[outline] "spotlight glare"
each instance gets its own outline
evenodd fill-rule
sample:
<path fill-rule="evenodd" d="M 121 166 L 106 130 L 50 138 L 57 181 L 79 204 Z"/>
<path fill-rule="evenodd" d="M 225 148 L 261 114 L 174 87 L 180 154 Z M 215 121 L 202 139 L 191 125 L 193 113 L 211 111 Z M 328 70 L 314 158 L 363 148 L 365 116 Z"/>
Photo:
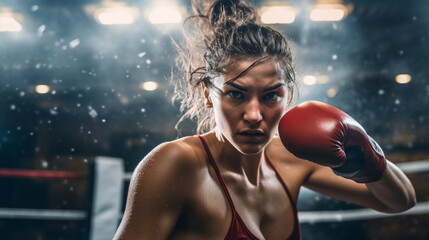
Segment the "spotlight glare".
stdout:
<path fill-rule="evenodd" d="M 343 19 L 347 14 L 347 9 L 344 5 L 338 4 L 319 4 L 315 6 L 315 8 L 311 11 L 310 15 L 310 19 L 313 21 L 339 21 Z"/>
<path fill-rule="evenodd" d="M 317 83 L 317 78 L 315 76 L 311 75 L 306 75 L 305 77 L 304 75 L 303 82 L 306 85 L 313 85 Z"/>
<path fill-rule="evenodd" d="M 412 78 L 411 77 L 409 74 L 400 74 L 395 77 L 395 81 L 399 84 L 406 84 L 410 82 Z"/>
<path fill-rule="evenodd" d="M 18 32 L 22 30 L 22 26 L 14 17 L 7 15 L 0 15 L 0 32 Z"/>
<path fill-rule="evenodd" d="M 148 82 L 144 82 L 141 84 L 141 88 L 144 90 L 149 91 L 153 91 L 157 89 L 158 89 L 158 83 L 153 81 L 146 81 Z"/>
<path fill-rule="evenodd" d="M 296 16 L 296 12 L 297 12 L 295 8 L 288 6 L 267 6 L 261 8 L 261 22 L 267 24 L 289 24 L 294 22 Z"/>
<path fill-rule="evenodd" d="M 150 23 L 154 24 L 158 24 L 179 23 L 182 21 L 182 14 L 180 8 L 176 6 L 156 6 L 158 7 L 154 7 L 147 10 L 147 17 Z"/>
<path fill-rule="evenodd" d="M 49 92 L 50 91 L 50 87 L 47 85 L 38 85 L 35 87 L 35 91 L 40 94 L 45 94 Z"/>
<path fill-rule="evenodd" d="M 107 25 L 122 25 L 131 24 L 137 19 L 139 14 L 137 9 L 130 7 L 122 6 L 119 6 L 115 7 L 110 7 L 98 9 L 95 13 L 95 18 L 100 24 Z"/>
<path fill-rule="evenodd" d="M 329 88 L 326 93 L 327 93 L 328 97 L 332 98 L 336 96 L 338 92 L 338 88 L 336 87 L 331 87 L 333 88 Z"/>

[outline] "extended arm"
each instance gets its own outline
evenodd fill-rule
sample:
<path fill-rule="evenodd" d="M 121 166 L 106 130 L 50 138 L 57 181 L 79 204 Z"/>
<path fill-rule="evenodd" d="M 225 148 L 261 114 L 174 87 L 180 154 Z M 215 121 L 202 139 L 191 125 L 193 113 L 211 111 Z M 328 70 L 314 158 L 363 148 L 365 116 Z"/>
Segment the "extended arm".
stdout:
<path fill-rule="evenodd" d="M 415 205 L 415 192 L 410 182 L 403 172 L 393 164 L 386 160 L 384 153 L 379 146 L 365 131 L 362 126 L 347 114 L 336 108 L 326 104 L 312 101 L 304 103 L 290 110 L 280 121 L 279 130 L 280 136 L 285 147 L 296 156 L 318 164 L 314 164 L 305 184 L 312 189 L 335 198 L 355 203 L 384 212 L 400 212 L 408 209 Z"/>

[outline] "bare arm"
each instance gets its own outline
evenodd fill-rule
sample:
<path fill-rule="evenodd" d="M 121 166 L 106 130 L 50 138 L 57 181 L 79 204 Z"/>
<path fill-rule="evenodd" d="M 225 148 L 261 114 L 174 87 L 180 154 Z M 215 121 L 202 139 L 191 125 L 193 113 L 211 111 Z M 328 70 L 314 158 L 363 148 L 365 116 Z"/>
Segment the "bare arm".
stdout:
<path fill-rule="evenodd" d="M 408 179 L 403 172 L 388 160 L 386 171 L 382 179 L 375 182 L 365 184 L 357 183 L 352 180 L 337 176 L 329 167 L 321 166 L 316 164 L 310 163 L 313 167 L 313 169 L 304 185 L 309 188 L 320 193 L 337 199 L 346 201 L 383 212 L 389 213 L 402 212 L 414 206 L 416 202 L 414 189 Z"/>
<path fill-rule="evenodd" d="M 148 154 L 137 167 L 131 179 L 126 206 L 123 218 L 115 235 L 114 239 L 148 239 L 152 240 L 161 239 L 167 239 L 171 233 L 176 223 L 182 209 L 187 200 L 187 196 L 192 189 L 192 182 L 194 182 L 191 164 L 181 146 L 176 143 L 167 143 L 158 147 Z"/>
<path fill-rule="evenodd" d="M 389 161 L 387 161 L 387 166 L 386 171 L 382 179 L 378 181 L 365 184 L 374 197 L 384 204 L 385 210 L 381 211 L 388 212 L 401 212 L 407 210 L 412 207 L 416 204 L 416 197 L 414 189 L 410 181 L 405 175 L 399 168 Z"/>

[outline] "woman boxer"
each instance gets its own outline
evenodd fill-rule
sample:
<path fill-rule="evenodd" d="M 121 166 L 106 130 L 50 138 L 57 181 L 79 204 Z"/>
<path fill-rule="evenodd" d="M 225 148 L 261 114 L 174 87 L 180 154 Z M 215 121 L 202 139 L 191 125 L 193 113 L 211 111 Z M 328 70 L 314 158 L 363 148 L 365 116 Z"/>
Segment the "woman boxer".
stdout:
<path fill-rule="evenodd" d="M 182 99 L 183 116 L 198 119 L 198 131 L 211 130 L 204 134 L 187 137 L 161 144 L 148 154 L 136 168 L 131 181 L 124 215 L 114 239 L 301 239 L 295 203 L 301 186 L 305 186 L 323 194 L 384 212 L 400 212 L 408 209 L 416 203 L 414 189 L 405 175 L 386 159 L 376 144 L 354 120 L 336 108 L 317 102 L 311 102 L 300 105 L 285 113 L 294 96 L 295 80 L 290 45 L 286 38 L 277 31 L 256 23 L 256 11 L 243 0 L 219 0 L 210 4 L 205 2 L 193 3 L 195 15 L 187 20 L 186 45 L 180 49 L 180 61 L 187 74 L 177 85 L 177 96 Z M 278 130 L 282 139 L 275 136 Z"/>

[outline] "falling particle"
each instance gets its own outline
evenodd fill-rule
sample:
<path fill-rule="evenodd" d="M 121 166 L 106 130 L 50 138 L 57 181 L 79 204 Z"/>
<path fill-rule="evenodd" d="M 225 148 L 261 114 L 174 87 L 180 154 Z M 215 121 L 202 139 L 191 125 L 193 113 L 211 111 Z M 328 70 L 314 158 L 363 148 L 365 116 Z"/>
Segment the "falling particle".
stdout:
<path fill-rule="evenodd" d="M 36 69 L 39 69 L 41 67 L 41 63 L 37 63 L 35 66 Z"/>
<path fill-rule="evenodd" d="M 42 37 L 46 29 L 46 26 L 45 25 L 41 25 L 41 27 L 40 25 L 37 31 L 37 37 L 40 37 L 38 38 Z"/>
<path fill-rule="evenodd" d="M 34 12 L 38 11 L 39 10 L 39 6 L 38 5 L 35 5 L 31 6 L 31 11 Z"/>
<path fill-rule="evenodd" d="M 79 103 L 78 102 L 76 106 L 79 107 L 82 105 Z"/>
<path fill-rule="evenodd" d="M 113 57 L 115 60 L 118 59 L 118 55 L 114 55 L 114 57 Z"/>
<path fill-rule="evenodd" d="M 76 150 L 73 148 L 71 148 L 70 151 L 73 152 Z"/>
<path fill-rule="evenodd" d="M 98 113 L 90 106 L 88 106 L 89 111 L 89 115 L 93 118 L 97 117 Z"/>
<path fill-rule="evenodd" d="M 413 16 L 412 19 L 414 21 L 418 20 L 417 19 L 417 16 Z"/>
<path fill-rule="evenodd" d="M 89 115 L 93 118 L 94 118 L 98 115 L 96 111 L 93 109 L 92 109 L 89 111 Z"/>
<path fill-rule="evenodd" d="M 141 43 L 145 43 L 147 41 L 145 39 L 141 39 L 140 41 Z"/>
<path fill-rule="evenodd" d="M 332 60 L 335 60 L 339 57 L 335 54 L 333 55 L 332 56 Z"/>
<path fill-rule="evenodd" d="M 47 168 L 49 164 L 48 163 L 47 161 L 43 159 L 41 162 L 41 167 L 45 169 Z"/>
<path fill-rule="evenodd" d="M 10 109 L 13 110 L 17 109 L 16 108 L 16 105 L 12 104 L 11 106 L 10 104 Z"/>
<path fill-rule="evenodd" d="M 142 67 L 139 65 L 137 65 L 136 68 L 138 68 L 138 69 Z"/>
<path fill-rule="evenodd" d="M 334 30 L 337 30 L 338 28 L 337 24 L 335 23 L 333 23 L 332 26 Z"/>
<path fill-rule="evenodd" d="M 146 112 L 145 108 L 141 108 L 141 112 L 143 113 Z"/>
<path fill-rule="evenodd" d="M 146 52 L 142 52 L 138 54 L 138 57 L 141 58 L 145 56 L 146 54 Z"/>
<path fill-rule="evenodd" d="M 25 92 L 23 91 L 22 90 L 19 94 L 20 98 L 21 97 L 25 96 Z"/>
<path fill-rule="evenodd" d="M 332 70 L 333 72 L 333 68 L 330 64 L 327 68 L 327 71 L 331 72 Z"/>
<path fill-rule="evenodd" d="M 50 93 L 53 95 L 57 94 L 56 93 L 56 91 L 54 90 Z"/>
<path fill-rule="evenodd" d="M 384 95 L 385 93 L 384 89 L 379 89 L 378 92 L 379 95 Z"/>
<path fill-rule="evenodd" d="M 104 123 L 107 121 L 104 119 L 100 120 Z"/>
<path fill-rule="evenodd" d="M 50 109 L 50 114 L 53 115 L 58 115 L 58 111 L 55 110 L 57 109 Z"/>
<path fill-rule="evenodd" d="M 65 45 L 63 45 L 62 48 L 62 50 L 67 50 L 69 48 Z"/>
<path fill-rule="evenodd" d="M 399 55 L 403 55 L 404 53 L 403 49 L 402 51 L 401 49 L 399 52 Z"/>
<path fill-rule="evenodd" d="M 19 126 L 16 128 L 19 132 L 21 130 L 21 126 Z"/>
<path fill-rule="evenodd" d="M 80 44 L 80 40 L 79 39 L 76 39 L 72 40 L 69 44 L 70 48 L 74 48 Z"/>
<path fill-rule="evenodd" d="M 146 62 L 146 64 L 151 64 L 151 60 L 149 59 L 147 59 Z"/>
<path fill-rule="evenodd" d="M 396 99 L 395 102 L 396 105 L 399 105 L 400 104 L 400 100 L 398 99 Z"/>

